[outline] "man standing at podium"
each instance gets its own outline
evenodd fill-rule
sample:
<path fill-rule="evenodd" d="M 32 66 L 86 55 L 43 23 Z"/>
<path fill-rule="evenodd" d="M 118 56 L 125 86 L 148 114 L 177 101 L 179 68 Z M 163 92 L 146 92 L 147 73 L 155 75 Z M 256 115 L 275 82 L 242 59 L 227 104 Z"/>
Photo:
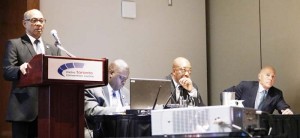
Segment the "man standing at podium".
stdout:
<path fill-rule="evenodd" d="M 38 106 L 38 87 L 28 87 L 20 88 L 16 86 L 21 75 L 26 75 L 26 70 L 28 66 L 28 63 L 35 55 L 40 54 L 52 55 L 57 56 L 61 55 L 59 49 L 53 46 L 46 43 L 41 37 L 46 20 L 43 15 L 40 11 L 36 9 L 25 11 L 24 16 L 22 23 L 25 28 L 25 34 L 19 38 L 11 39 L 6 43 L 5 52 L 3 62 L 3 75 L 5 80 L 12 81 L 12 86 L 10 95 L 8 103 L 8 109 L 7 113 L 6 120 L 12 123 L 12 134 L 13 138 L 32 138 L 37 137 L 37 128 Z"/>
<path fill-rule="evenodd" d="M 122 59 L 118 59 L 109 64 L 108 71 L 108 85 L 103 87 L 99 87 L 87 89 L 85 91 L 85 108 L 84 106 L 85 116 L 88 118 L 97 115 L 109 115 L 115 113 L 125 112 L 126 109 L 129 109 L 130 99 L 129 90 L 126 88 L 124 86 L 128 78 L 130 73 L 128 64 L 123 60 Z M 89 122 L 89 124 L 90 130 L 92 126 Z M 88 136 L 92 133 L 84 135 Z"/>

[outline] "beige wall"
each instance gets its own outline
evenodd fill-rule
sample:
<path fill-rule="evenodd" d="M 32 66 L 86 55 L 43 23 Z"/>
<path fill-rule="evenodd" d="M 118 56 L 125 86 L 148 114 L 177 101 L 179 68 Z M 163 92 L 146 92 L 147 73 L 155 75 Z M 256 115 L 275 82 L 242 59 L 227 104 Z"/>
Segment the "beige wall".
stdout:
<path fill-rule="evenodd" d="M 300 113 L 300 109 L 296 107 L 300 105 L 299 97 L 300 81 L 298 71 L 300 68 L 299 60 L 300 56 L 299 54 L 300 50 L 299 45 L 300 41 L 300 20 L 299 16 L 300 10 L 300 1 L 294 0 L 250 0 L 246 1 L 228 0 L 224 1 L 220 0 L 208 0 L 209 18 L 208 22 L 209 26 L 208 46 L 209 72 L 209 83 L 210 100 L 212 105 L 220 104 L 219 93 L 226 88 L 237 84 L 242 80 L 257 80 L 257 74 L 261 66 L 268 65 L 273 65 L 277 70 L 277 82 L 275 86 L 283 90 L 285 99 L 292 107 L 295 113 Z"/>
<path fill-rule="evenodd" d="M 288 0 L 284 1 L 278 0 L 262 0 L 261 3 L 261 8 L 262 18 L 261 22 L 262 26 L 262 58 L 263 64 L 269 64 L 274 65 L 277 69 L 277 86 L 282 89 L 284 93 L 285 99 L 292 107 L 294 111 L 299 114 L 300 112 L 300 108 L 298 108 L 300 105 L 300 74 L 298 73 L 300 69 L 300 32 L 300 0 Z"/>
<path fill-rule="evenodd" d="M 173 0 L 173 5 L 168 7 L 168 0 L 135 0 L 137 7 L 137 18 L 133 19 L 121 18 L 121 0 L 51 0 L 41 0 L 41 9 L 47 19 L 46 29 L 43 38 L 50 42 L 55 42 L 49 33 L 52 29 L 56 29 L 64 47 L 70 52 L 79 57 L 92 58 L 100 58 L 105 57 L 111 60 L 118 58 L 122 58 L 126 60 L 131 68 L 131 72 L 130 77 L 154 78 L 163 78 L 171 72 L 171 65 L 174 58 L 180 56 L 186 57 L 191 61 L 193 68 L 193 73 L 192 77 L 197 85 L 199 85 L 202 97 L 207 103 L 207 76 L 206 55 L 205 0 Z"/>
<path fill-rule="evenodd" d="M 121 0 L 92 0 L 88 1 L 72 0 L 63 1 L 54 0 L 50 1 L 41 1 L 41 8 L 48 20 L 46 29 L 48 33 L 52 29 L 57 29 L 65 47 L 74 54 L 80 57 L 96 58 L 105 57 L 110 59 L 123 58 L 131 65 L 131 77 L 161 78 L 169 73 L 172 59 L 178 56 L 184 56 L 190 59 L 193 65 L 193 77 L 195 81 L 201 88 L 201 93 L 206 102 L 208 90 L 210 105 L 220 105 L 219 93 L 226 88 L 237 84 L 242 80 L 257 80 L 257 74 L 262 66 L 269 64 L 277 67 L 277 82 L 275 86 L 283 90 L 286 100 L 296 113 L 300 113 L 300 109 L 296 109 L 300 103 L 299 99 L 300 80 L 297 71 L 300 67 L 299 60 L 300 16 L 300 2 L 296 0 L 211 0 L 207 1 L 208 46 L 208 67 L 206 63 L 206 47 L 205 0 L 173 0 L 173 6 L 167 6 L 167 0 L 137 0 L 137 19 L 126 19 L 121 17 Z M 53 41 L 50 35 L 45 35 L 46 40 Z"/>
<path fill-rule="evenodd" d="M 209 52 L 208 56 L 209 62 L 209 77 L 210 98 L 211 104 L 214 105 L 220 104 L 220 92 L 229 87 L 236 84 L 241 80 L 252 80 L 257 78 L 257 72 L 260 67 L 259 39 L 258 8 L 258 2 L 250 0 L 246 1 L 226 0 L 227 1 L 217 0 L 210 0 L 208 3 L 209 15 L 209 34 L 208 38 L 209 46 Z"/>

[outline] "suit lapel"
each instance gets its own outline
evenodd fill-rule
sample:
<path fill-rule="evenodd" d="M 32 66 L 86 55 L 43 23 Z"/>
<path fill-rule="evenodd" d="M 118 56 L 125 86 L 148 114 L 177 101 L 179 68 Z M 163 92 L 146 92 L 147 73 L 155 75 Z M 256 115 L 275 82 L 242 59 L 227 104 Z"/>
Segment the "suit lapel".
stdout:
<path fill-rule="evenodd" d="M 250 102 L 251 107 L 253 107 L 254 109 L 255 105 L 256 97 L 258 89 L 258 83 L 256 83 L 254 87 L 251 88 L 250 93 L 251 95 L 249 96 L 249 100 L 251 103 Z"/>
<path fill-rule="evenodd" d="M 33 45 L 30 40 L 28 36 L 26 35 L 25 35 L 21 37 L 23 43 L 27 48 L 29 51 L 29 52 L 32 56 L 32 57 L 36 55 L 36 53 L 33 47 Z M 51 48 L 49 44 L 44 41 L 43 42 L 45 51 L 45 55 L 52 55 L 51 53 L 51 49 L 49 48 Z"/>
<path fill-rule="evenodd" d="M 272 98 L 269 98 L 273 96 L 273 87 L 271 87 L 268 91 L 268 92 L 263 102 L 264 102 L 264 105 L 271 105 L 269 103 L 272 101 L 270 99 Z M 261 107 L 263 108 L 266 106 Z"/>
<path fill-rule="evenodd" d="M 32 57 L 36 55 L 36 53 L 30 40 L 28 36 L 26 35 L 25 35 L 21 37 L 22 42 L 27 48 Z"/>
<path fill-rule="evenodd" d="M 122 93 L 121 91 L 123 90 L 121 89 L 117 92 L 119 92 L 120 98 L 120 100 L 123 107 L 124 105 L 125 101 L 126 102 L 124 97 L 125 97 Z"/>
<path fill-rule="evenodd" d="M 107 105 L 110 106 L 111 104 L 109 94 L 108 87 L 106 86 L 104 87 L 103 88 L 103 94 L 107 102 Z"/>
<path fill-rule="evenodd" d="M 171 103 L 174 103 L 172 102 L 177 103 L 178 102 L 176 98 L 176 90 L 174 82 L 172 78 L 171 74 L 167 76 L 166 79 L 171 80 L 171 93 L 173 98 L 171 99 Z"/>
<path fill-rule="evenodd" d="M 51 54 L 50 45 L 48 44 L 44 41 L 43 40 L 45 52 L 45 55 L 53 55 Z"/>

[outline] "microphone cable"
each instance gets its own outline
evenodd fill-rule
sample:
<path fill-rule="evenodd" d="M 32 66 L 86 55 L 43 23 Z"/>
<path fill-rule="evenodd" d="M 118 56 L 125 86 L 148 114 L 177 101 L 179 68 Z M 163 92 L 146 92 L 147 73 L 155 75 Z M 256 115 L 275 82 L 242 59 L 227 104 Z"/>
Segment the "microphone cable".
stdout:
<path fill-rule="evenodd" d="M 231 125 L 226 123 L 218 117 L 218 119 L 217 117 L 214 121 L 214 123 L 221 125 L 219 126 L 224 126 L 230 128 L 234 128 L 239 130 L 243 132 L 251 138 L 253 137 L 253 135 L 244 129 L 237 125 L 233 124 L 231 124 Z"/>

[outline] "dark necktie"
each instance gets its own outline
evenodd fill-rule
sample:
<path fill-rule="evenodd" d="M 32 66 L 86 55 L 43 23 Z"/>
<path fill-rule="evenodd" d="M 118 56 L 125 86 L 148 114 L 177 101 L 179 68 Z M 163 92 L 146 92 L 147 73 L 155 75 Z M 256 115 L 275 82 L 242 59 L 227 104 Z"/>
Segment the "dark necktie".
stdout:
<path fill-rule="evenodd" d="M 112 90 L 112 96 L 111 100 L 112 98 L 111 105 L 111 106 L 116 107 L 118 106 L 118 99 L 116 93 L 116 91 Z"/>
<path fill-rule="evenodd" d="M 114 98 L 116 97 L 116 93 L 117 92 L 113 91 L 113 94 L 112 94 Z"/>
<path fill-rule="evenodd" d="M 182 86 L 178 86 L 179 92 L 180 92 L 180 96 L 183 96 L 183 87 Z"/>
<path fill-rule="evenodd" d="M 42 54 L 43 53 L 41 47 L 41 46 L 40 42 L 37 38 L 34 42 L 36 46 L 36 53 L 38 54 Z"/>

